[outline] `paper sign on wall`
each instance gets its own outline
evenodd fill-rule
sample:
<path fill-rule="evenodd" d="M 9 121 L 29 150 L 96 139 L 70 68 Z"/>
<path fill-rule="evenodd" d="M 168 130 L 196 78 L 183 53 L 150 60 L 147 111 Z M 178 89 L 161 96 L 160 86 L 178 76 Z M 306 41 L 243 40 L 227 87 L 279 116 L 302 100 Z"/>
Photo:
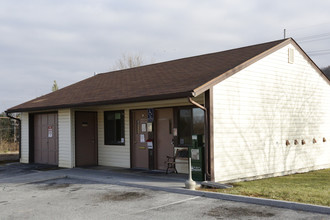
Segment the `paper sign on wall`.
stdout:
<path fill-rule="evenodd" d="M 147 130 L 148 132 L 152 132 L 152 123 L 147 123 Z"/>
<path fill-rule="evenodd" d="M 199 149 L 191 149 L 191 159 L 194 160 L 199 160 L 200 158 L 199 154 L 200 155 Z"/>
<path fill-rule="evenodd" d="M 140 134 L 140 143 L 144 143 L 145 141 L 145 135 L 144 134 Z"/>
<path fill-rule="evenodd" d="M 141 132 L 147 132 L 147 124 L 143 123 L 141 125 Z"/>
<path fill-rule="evenodd" d="M 177 136 L 177 128 L 173 128 L 173 136 Z"/>
<path fill-rule="evenodd" d="M 53 130 L 52 126 L 48 126 L 48 138 L 52 138 L 53 136 Z"/>
<path fill-rule="evenodd" d="M 153 142 L 152 141 L 148 141 L 147 143 L 148 149 L 153 149 Z"/>

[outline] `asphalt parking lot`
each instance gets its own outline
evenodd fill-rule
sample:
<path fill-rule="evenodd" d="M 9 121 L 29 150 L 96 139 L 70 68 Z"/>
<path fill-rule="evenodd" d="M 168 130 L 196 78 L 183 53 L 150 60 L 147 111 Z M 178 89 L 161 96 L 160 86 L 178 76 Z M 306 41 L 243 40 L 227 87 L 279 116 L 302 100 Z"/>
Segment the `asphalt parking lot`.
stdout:
<path fill-rule="evenodd" d="M 89 169 L 55 169 L 15 163 L 15 164 L 0 165 L 0 219 L 130 219 L 330 219 L 329 215 L 258 205 L 208 198 L 200 196 L 169 192 L 166 188 L 184 187 L 184 176 L 167 176 L 162 174 L 146 173 L 127 170 L 118 171 L 97 168 Z"/>

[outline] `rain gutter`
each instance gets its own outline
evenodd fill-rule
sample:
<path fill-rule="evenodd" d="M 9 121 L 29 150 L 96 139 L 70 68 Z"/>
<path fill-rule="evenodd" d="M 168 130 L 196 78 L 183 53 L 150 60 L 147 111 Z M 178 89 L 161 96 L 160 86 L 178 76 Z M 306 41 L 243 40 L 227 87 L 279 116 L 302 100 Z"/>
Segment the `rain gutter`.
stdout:
<path fill-rule="evenodd" d="M 209 133 L 208 128 L 208 113 L 207 108 L 206 108 L 193 100 L 192 99 L 191 97 L 188 97 L 188 101 L 192 104 L 201 109 L 204 111 L 204 125 L 205 143 L 204 151 L 205 175 L 204 180 L 208 180 L 211 179 L 211 175 L 209 169 L 209 157 L 208 159 L 209 151 L 209 144 L 208 137 Z"/>

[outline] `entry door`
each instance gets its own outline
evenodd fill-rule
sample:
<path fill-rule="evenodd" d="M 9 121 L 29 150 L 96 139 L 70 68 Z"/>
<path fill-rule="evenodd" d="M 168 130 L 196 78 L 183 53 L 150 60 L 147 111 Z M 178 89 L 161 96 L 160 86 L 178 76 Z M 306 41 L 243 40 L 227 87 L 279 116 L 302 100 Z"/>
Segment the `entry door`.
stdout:
<path fill-rule="evenodd" d="M 167 161 L 167 157 L 165 156 L 173 156 L 174 154 L 173 137 L 172 131 L 173 127 L 173 109 L 171 108 L 168 108 L 164 109 L 160 109 L 156 110 L 156 143 L 157 143 L 156 150 L 157 160 L 156 158 L 157 164 L 157 169 L 162 170 L 166 170 L 167 166 L 166 161 Z"/>
<path fill-rule="evenodd" d="M 139 168 L 148 169 L 149 167 L 149 160 L 148 149 L 146 141 L 148 137 L 147 132 L 147 110 L 135 110 L 137 111 L 133 111 L 133 137 L 132 158 L 132 168 Z"/>
<path fill-rule="evenodd" d="M 76 166 L 88 166 L 97 165 L 97 112 L 75 112 L 75 144 Z"/>
<path fill-rule="evenodd" d="M 58 138 L 57 133 L 58 127 L 57 129 L 58 120 L 57 113 L 46 113 L 44 114 L 38 114 L 34 115 L 34 162 L 37 163 L 45 164 L 58 165 Z"/>

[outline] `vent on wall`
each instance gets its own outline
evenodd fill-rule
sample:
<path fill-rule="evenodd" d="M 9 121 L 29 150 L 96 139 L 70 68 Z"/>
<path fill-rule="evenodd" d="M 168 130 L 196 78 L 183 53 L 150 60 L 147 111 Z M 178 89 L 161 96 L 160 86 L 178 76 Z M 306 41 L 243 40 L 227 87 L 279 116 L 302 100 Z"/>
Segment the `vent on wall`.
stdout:
<path fill-rule="evenodd" d="M 288 51 L 288 63 L 293 64 L 294 62 L 294 49 L 293 48 L 289 48 Z"/>

